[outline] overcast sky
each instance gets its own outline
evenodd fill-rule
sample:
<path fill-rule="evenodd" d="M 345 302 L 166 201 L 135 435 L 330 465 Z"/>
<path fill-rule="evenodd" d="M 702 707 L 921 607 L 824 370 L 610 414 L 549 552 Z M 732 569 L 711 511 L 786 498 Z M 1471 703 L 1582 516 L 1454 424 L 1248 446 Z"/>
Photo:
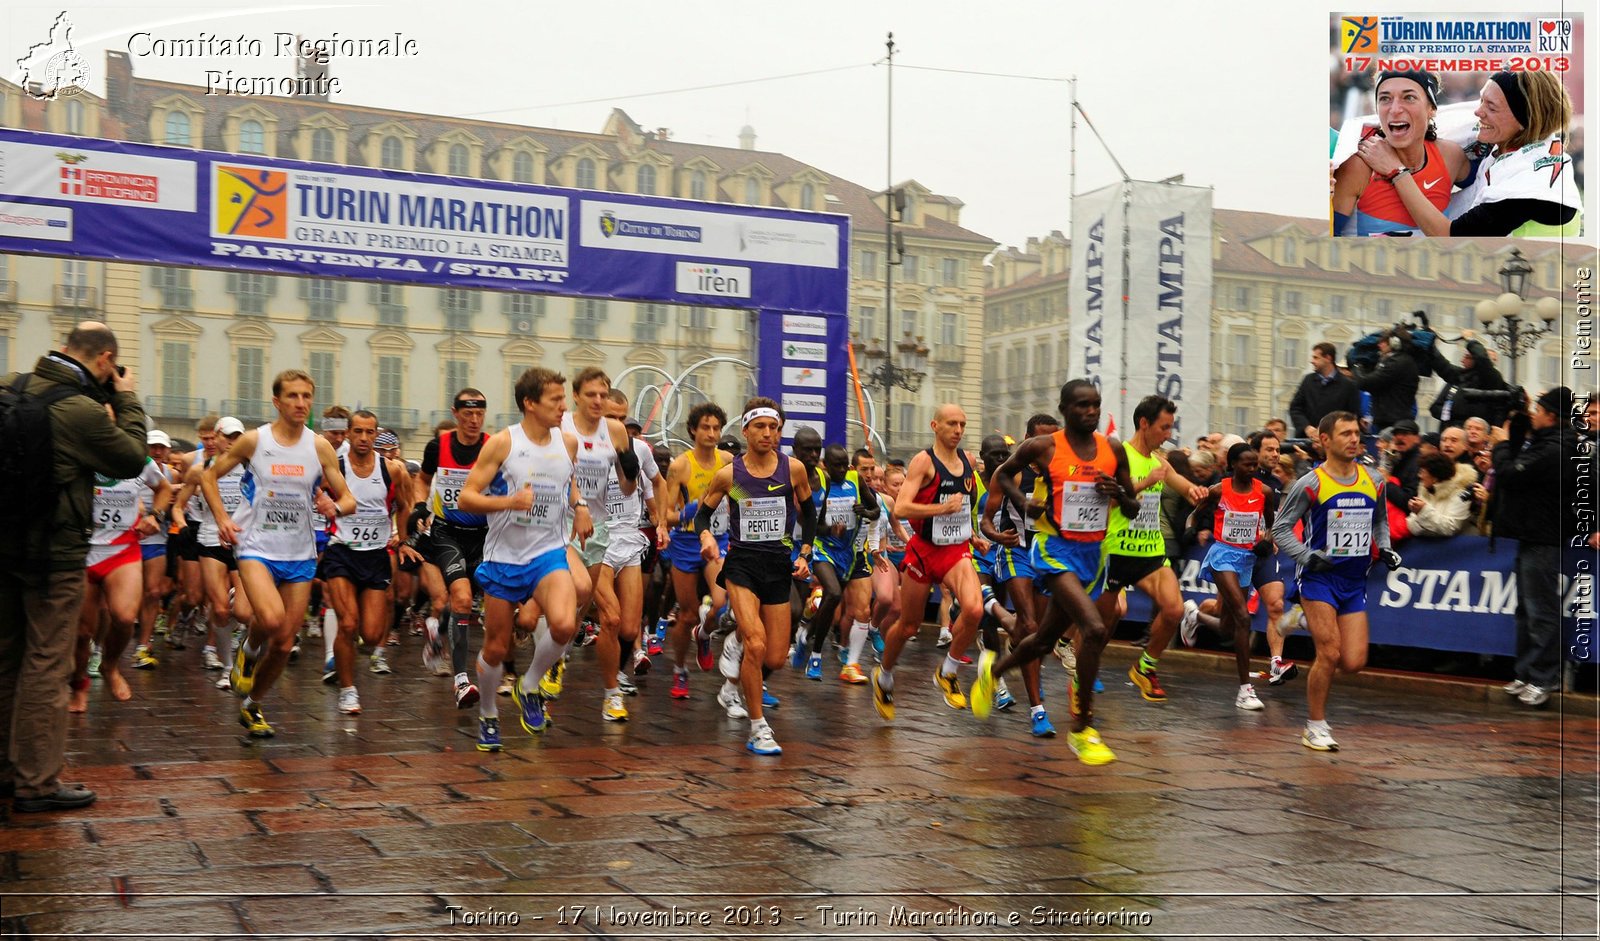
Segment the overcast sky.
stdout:
<path fill-rule="evenodd" d="M 136 75 L 201 84 L 208 68 L 248 75 L 287 76 L 293 59 L 271 57 L 274 32 L 375 39 L 398 31 L 421 45 L 415 59 L 334 60 L 343 102 L 598 132 L 612 107 L 621 107 L 645 128 L 667 127 L 680 140 L 733 147 L 745 122 L 756 129 L 758 149 L 779 151 L 875 189 L 886 184 L 884 33 L 895 32 L 893 173 L 964 201 L 963 224 L 1005 245 L 1069 226 L 1070 88 L 1066 82 L 951 74 L 936 68 L 1078 79 L 1078 98 L 1130 176 L 1147 180 L 1183 174 L 1187 183 L 1215 187 L 1215 206 L 1324 217 L 1328 86 L 1328 8 L 1280 0 L 1236 0 L 1221 6 L 1179 2 L 1107 3 L 829 0 L 783 4 L 707 0 L 528 3 L 379 1 L 369 5 L 279 6 L 218 0 L 202 6 L 113 3 L 7 7 L 0 15 L 0 59 L 8 68 L 65 8 L 75 24 L 74 43 L 93 68 L 92 90 L 103 93 L 104 53 L 145 29 L 164 39 L 247 35 L 266 45 L 266 58 L 135 58 Z M 1118 178 L 1104 150 L 1080 122 L 1077 144 L 1078 190 L 1097 188 Z M 1366 2 L 1353 12 L 1500 11 L 1512 4 L 1413 0 L 1403 3 Z M 1591 0 L 1565 8 L 1593 16 Z M 829 69 L 837 71 L 764 81 L 753 80 Z M 1592 68 L 1586 98 L 1596 101 Z"/>

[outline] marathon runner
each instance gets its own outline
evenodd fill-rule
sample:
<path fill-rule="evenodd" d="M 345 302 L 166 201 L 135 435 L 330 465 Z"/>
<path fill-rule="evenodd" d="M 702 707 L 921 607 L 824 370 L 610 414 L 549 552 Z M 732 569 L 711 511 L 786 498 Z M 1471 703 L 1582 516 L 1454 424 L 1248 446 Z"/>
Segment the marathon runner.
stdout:
<path fill-rule="evenodd" d="M 717 448 L 727 414 L 714 403 L 701 403 L 691 410 L 686 424 L 694 447 L 673 460 L 669 468 L 658 527 L 658 545 L 670 560 L 678 611 L 671 638 L 674 676 L 670 695 L 677 699 L 689 699 L 688 654 L 691 635 L 697 644 L 701 669 L 709 670 L 713 667 L 707 621 L 710 611 L 723 607 L 727 595 L 717 580 L 722 564 L 721 558 L 705 560 L 692 524 L 706 488 L 718 471 L 732 461 L 732 455 Z M 725 507 L 711 518 L 711 530 L 720 545 L 727 545 L 728 515 Z M 702 606 L 700 588 L 702 574 L 707 582 L 710 604 Z"/>
<path fill-rule="evenodd" d="M 1250 681 L 1251 620 L 1246 597 L 1258 560 L 1271 552 L 1270 530 L 1277 497 L 1256 477 L 1260 456 L 1244 442 L 1231 445 L 1226 456 L 1227 475 L 1195 509 L 1203 542 L 1211 541 L 1199 574 L 1216 585 L 1220 604 L 1221 634 L 1233 640 L 1239 686 L 1235 701 L 1236 708 L 1257 712 L 1264 708 Z"/>
<path fill-rule="evenodd" d="M 226 670 L 234 655 L 234 630 L 251 622 L 253 612 L 238 573 L 234 548 L 222 542 L 208 503 L 203 498 L 199 504 L 195 535 L 211 638 L 203 650 L 203 664 L 206 670 L 223 671 L 215 685 L 220 689 L 231 689 L 231 678 Z M 241 487 L 246 468 L 241 463 L 217 480 L 224 509 L 230 514 L 237 513 L 244 500 Z M 244 426 L 236 417 L 226 416 L 215 424 L 215 437 L 224 452 L 244 433 Z M 203 494 L 202 476 L 214 457 L 190 469 L 179 497 L 179 505 L 187 507 L 193 494 Z"/>

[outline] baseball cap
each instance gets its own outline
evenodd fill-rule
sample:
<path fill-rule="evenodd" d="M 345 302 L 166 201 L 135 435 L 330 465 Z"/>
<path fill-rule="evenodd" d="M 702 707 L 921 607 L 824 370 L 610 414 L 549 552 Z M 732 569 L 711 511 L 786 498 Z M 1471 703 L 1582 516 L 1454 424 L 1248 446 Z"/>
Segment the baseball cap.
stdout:
<path fill-rule="evenodd" d="M 245 429 L 242 423 L 238 418 L 231 416 L 227 416 L 222 418 L 217 422 L 215 430 L 218 435 L 227 436 L 243 433 Z"/>
<path fill-rule="evenodd" d="M 165 446 L 170 448 L 172 444 L 170 437 L 166 432 L 158 429 L 152 429 L 147 434 L 147 445 L 154 446 Z"/>
<path fill-rule="evenodd" d="M 642 431 L 643 427 L 642 423 L 637 417 L 629 416 L 623 420 L 624 427 L 638 428 Z"/>

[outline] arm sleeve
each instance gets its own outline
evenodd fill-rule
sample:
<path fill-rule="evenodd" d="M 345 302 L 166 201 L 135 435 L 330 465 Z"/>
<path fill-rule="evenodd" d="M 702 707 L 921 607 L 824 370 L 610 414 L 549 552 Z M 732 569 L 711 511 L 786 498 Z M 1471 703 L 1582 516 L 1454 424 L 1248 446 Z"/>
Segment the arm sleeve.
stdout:
<path fill-rule="evenodd" d="M 421 473 L 431 475 L 436 474 L 439 463 L 439 440 L 436 436 L 426 444 L 424 449 L 421 467 Z"/>
<path fill-rule="evenodd" d="M 1317 483 L 1314 473 L 1308 473 L 1287 488 L 1272 527 L 1272 537 L 1279 550 L 1289 555 L 1298 564 L 1303 565 L 1310 559 L 1311 551 L 1294 532 L 1294 525 L 1304 518 L 1311 506 L 1310 493 L 1315 490 Z M 1384 531 L 1387 540 L 1387 526 Z"/>
<path fill-rule="evenodd" d="M 814 541 L 816 525 L 816 509 L 815 502 L 809 499 L 799 501 L 799 512 L 801 527 L 801 546 L 809 545 Z"/>
<path fill-rule="evenodd" d="M 1532 222 L 1553 226 L 1561 226 L 1571 221 L 1576 213 L 1576 209 L 1553 201 L 1537 199 L 1512 199 L 1479 204 L 1452 221 L 1450 236 L 1506 236 L 1525 223 Z"/>

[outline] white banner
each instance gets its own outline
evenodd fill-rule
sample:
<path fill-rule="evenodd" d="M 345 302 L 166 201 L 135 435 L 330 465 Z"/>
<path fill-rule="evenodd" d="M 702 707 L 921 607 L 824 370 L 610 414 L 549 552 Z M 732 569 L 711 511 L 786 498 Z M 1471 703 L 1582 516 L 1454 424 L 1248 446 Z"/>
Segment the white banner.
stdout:
<path fill-rule="evenodd" d="M 0 143 L 0 194 L 193 213 L 196 206 L 196 176 L 194 163 L 182 160 L 86 149 L 78 150 L 42 145 L 8 141 Z"/>
<path fill-rule="evenodd" d="M 1137 182 L 1132 184 L 1129 214 L 1129 298 L 1126 336 L 1135 339 L 1126 346 L 1125 400 L 1114 412 L 1124 438 L 1135 430 L 1131 411 L 1140 399 L 1155 392 L 1180 403 L 1173 434 L 1183 441 L 1183 427 L 1210 428 L 1208 409 L 1211 384 L 1212 230 L 1212 192 L 1209 188 Z"/>
<path fill-rule="evenodd" d="M 1070 363 L 1067 379 L 1088 378 L 1101 390 L 1103 415 L 1116 416 L 1119 422 L 1127 422 L 1121 407 L 1121 367 L 1123 352 L 1122 304 L 1123 187 L 1119 184 L 1075 196 L 1072 205 L 1072 256 L 1069 293 Z"/>
<path fill-rule="evenodd" d="M 580 243 L 585 247 L 623 251 L 688 255 L 736 261 L 769 262 L 806 267 L 835 268 L 839 266 L 839 228 L 834 224 L 731 213 L 648 206 L 597 200 L 582 200 L 580 210 L 582 221 Z"/>

